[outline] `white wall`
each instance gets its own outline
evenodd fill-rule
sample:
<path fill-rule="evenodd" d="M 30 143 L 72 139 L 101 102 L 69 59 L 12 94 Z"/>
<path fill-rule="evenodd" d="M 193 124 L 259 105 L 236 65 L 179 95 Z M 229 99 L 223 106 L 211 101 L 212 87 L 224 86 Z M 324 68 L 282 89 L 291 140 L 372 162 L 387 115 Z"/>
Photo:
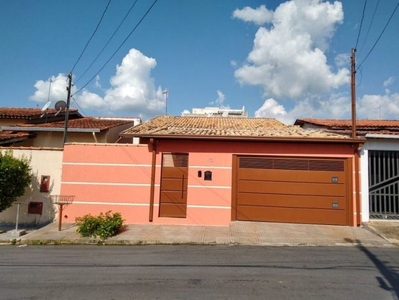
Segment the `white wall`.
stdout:
<path fill-rule="evenodd" d="M 56 216 L 56 207 L 52 205 L 50 196 L 59 194 L 61 185 L 62 163 L 63 152 L 62 149 L 54 148 L 9 148 L 1 147 L 0 151 L 13 150 L 13 156 L 19 158 L 24 156 L 30 160 L 30 164 L 32 171 L 32 182 L 31 187 L 26 190 L 25 195 L 21 197 L 16 201 L 20 203 L 19 222 L 20 226 L 41 226 L 53 221 Z M 15 203 L 13 206 L 0 213 L 0 225 L 4 226 L 7 225 L 15 225 L 17 209 L 17 205 Z M 43 202 L 43 211 L 42 215 L 34 214 L 28 214 L 28 202 Z M 50 190 L 48 193 L 40 192 L 40 180 L 43 175 L 50 176 Z"/>
<path fill-rule="evenodd" d="M 368 150 L 389 151 L 399 151 L 399 139 L 375 139 L 367 138 L 367 142 L 364 145 L 361 152 L 361 188 L 362 210 L 362 222 L 369 222 L 370 218 L 369 213 L 369 189 L 368 182 L 369 178 L 368 169 Z"/>

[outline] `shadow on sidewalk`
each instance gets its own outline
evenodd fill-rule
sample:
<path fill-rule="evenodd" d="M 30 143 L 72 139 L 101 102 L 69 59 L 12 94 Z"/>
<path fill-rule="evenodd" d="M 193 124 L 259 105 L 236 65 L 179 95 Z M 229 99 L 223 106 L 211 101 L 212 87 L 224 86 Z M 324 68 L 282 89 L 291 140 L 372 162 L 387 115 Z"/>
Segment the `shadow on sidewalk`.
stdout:
<path fill-rule="evenodd" d="M 396 271 L 381 260 L 358 240 L 356 240 L 357 246 L 374 264 L 377 268 L 381 275 L 376 277 L 380 287 L 385 290 L 390 292 L 394 299 L 399 299 L 399 275 L 397 271 Z"/>

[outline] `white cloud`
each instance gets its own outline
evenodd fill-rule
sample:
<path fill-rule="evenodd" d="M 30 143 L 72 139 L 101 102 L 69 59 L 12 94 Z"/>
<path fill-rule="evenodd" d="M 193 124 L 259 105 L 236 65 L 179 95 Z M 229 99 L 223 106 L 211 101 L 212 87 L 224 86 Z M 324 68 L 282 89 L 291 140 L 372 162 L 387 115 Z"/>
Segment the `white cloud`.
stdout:
<path fill-rule="evenodd" d="M 116 73 L 110 80 L 111 87 L 105 90 L 103 97 L 86 89 L 74 97 L 78 103 L 82 108 L 98 110 L 105 114 L 115 114 L 122 113 L 126 115 L 140 116 L 143 120 L 158 114 L 163 114 L 165 110 L 165 98 L 162 93 L 162 87 L 155 87 L 154 80 L 151 76 L 151 71 L 156 65 L 155 59 L 147 57 L 139 51 L 135 49 L 131 49 L 128 54 L 124 57 L 121 64 L 116 67 Z M 67 76 L 60 73 L 57 77 L 51 77 L 46 81 L 40 80 L 33 86 L 37 89 L 30 99 L 39 102 L 47 102 L 49 86 L 51 80 L 51 95 L 50 99 L 61 100 L 67 98 L 66 85 Z M 99 77 L 96 77 L 96 81 L 94 85 L 101 88 L 99 81 Z M 72 90 L 72 94 L 77 91 L 77 87 L 73 86 Z"/>
<path fill-rule="evenodd" d="M 241 84 L 259 85 L 263 88 L 266 97 L 289 98 L 298 100 L 327 92 L 349 83 L 349 70 L 345 68 L 338 69 L 335 74 L 327 62 L 327 58 L 323 51 L 328 50 L 328 44 L 335 31 L 335 26 L 343 21 L 342 3 L 338 2 L 331 3 L 318 0 L 292 0 L 279 5 L 275 11 L 271 28 L 260 27 L 255 36 L 253 48 L 247 58 L 247 63 L 235 71 L 235 76 Z"/>
<path fill-rule="evenodd" d="M 83 91 L 75 96 L 74 97 L 76 101 L 79 105 L 81 107 L 84 109 L 89 109 L 94 108 L 98 109 L 107 110 L 107 106 L 102 97 L 97 94 L 89 92 L 90 91 L 84 90 Z"/>
<path fill-rule="evenodd" d="M 215 101 L 215 102 L 218 106 L 222 106 L 224 102 L 225 98 L 225 96 L 223 92 L 219 90 L 217 90 L 217 93 L 218 97 Z"/>
<path fill-rule="evenodd" d="M 398 92 L 393 94 L 379 95 L 365 95 L 357 101 L 357 111 L 359 118 L 374 119 L 397 119 L 399 112 L 399 96 Z"/>
<path fill-rule="evenodd" d="M 392 77 L 389 77 L 385 82 L 384 80 L 383 86 L 386 87 L 394 83 L 395 80 L 394 77 L 390 76 Z"/>
<path fill-rule="evenodd" d="M 278 120 L 285 122 L 290 120 L 286 120 L 287 113 L 284 107 L 277 102 L 277 101 L 272 98 L 268 98 L 264 103 L 256 112 L 255 110 L 255 117 L 260 118 L 273 118 L 280 119 Z"/>
<path fill-rule="evenodd" d="M 102 89 L 102 87 L 100 81 L 100 77 L 98 74 L 95 78 L 95 85 L 94 83 L 95 87 L 96 87 L 100 89 Z"/>
<path fill-rule="evenodd" d="M 236 9 L 233 13 L 233 18 L 237 18 L 242 20 L 246 22 L 253 22 L 258 25 L 262 25 L 271 22 L 273 18 L 273 12 L 267 9 L 265 5 L 262 5 L 255 9 L 249 7 L 245 7 L 242 9 Z"/>
<path fill-rule="evenodd" d="M 336 56 L 334 60 L 335 61 L 335 65 L 340 68 L 345 67 L 347 67 L 350 63 L 350 54 L 346 53 L 344 53 Z"/>
<path fill-rule="evenodd" d="M 47 81 L 39 80 L 37 81 L 34 86 L 36 90 L 32 96 L 30 96 L 30 100 L 41 103 L 45 103 L 49 100 L 54 104 L 60 100 L 66 101 L 67 95 L 67 79 L 68 81 L 67 75 L 61 73 L 56 76 L 53 76 L 46 80 Z M 73 85 L 72 92 L 76 91 L 76 89 Z"/>
<path fill-rule="evenodd" d="M 218 90 L 215 92 L 217 92 L 218 98 L 216 100 L 209 102 L 209 105 L 214 105 L 221 108 L 229 108 L 229 105 L 224 104 L 225 99 L 225 95 L 222 91 Z"/>
<path fill-rule="evenodd" d="M 325 99 L 318 96 L 304 99 L 300 102 L 286 101 L 283 103 L 288 105 L 295 104 L 288 109 L 272 98 L 266 100 L 262 106 L 255 112 L 255 117 L 262 117 L 275 118 L 287 124 L 293 124 L 297 118 L 314 118 L 337 119 L 351 119 L 351 100 L 349 95 L 345 94 L 333 94 Z M 399 93 L 394 94 L 378 95 L 365 95 L 357 100 L 356 111 L 357 119 L 396 119 L 399 112 Z"/>
<path fill-rule="evenodd" d="M 321 118 L 338 118 L 349 117 L 351 107 L 349 98 L 346 95 L 336 94 L 331 96 L 327 99 L 323 99 L 320 97 L 312 97 L 304 99 L 299 102 L 284 102 L 287 104 L 294 104 L 293 108 L 289 110 L 272 98 L 266 100 L 260 109 L 255 112 L 255 117 L 266 117 L 275 118 L 287 124 L 293 124 L 296 119 L 305 117 L 310 118 L 310 117 Z"/>
<path fill-rule="evenodd" d="M 158 114 L 162 114 L 165 110 L 165 100 L 162 93 L 163 91 L 161 87 L 155 87 L 154 80 L 150 75 L 151 71 L 156 65 L 156 60 L 145 56 L 139 51 L 135 49 L 131 49 L 127 55 L 123 59 L 121 65 L 116 66 L 116 74 L 110 79 L 111 88 L 107 90 L 104 100 L 111 111 L 128 111 L 138 114 L 144 119 Z"/>

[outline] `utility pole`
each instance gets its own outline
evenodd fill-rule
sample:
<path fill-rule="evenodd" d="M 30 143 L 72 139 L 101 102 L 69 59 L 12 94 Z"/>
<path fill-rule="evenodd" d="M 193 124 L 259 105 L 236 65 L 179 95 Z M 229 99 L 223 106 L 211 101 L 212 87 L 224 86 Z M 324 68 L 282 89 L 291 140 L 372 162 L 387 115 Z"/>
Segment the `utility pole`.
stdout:
<path fill-rule="evenodd" d="M 68 127 L 69 113 L 70 101 L 71 95 L 72 77 L 72 73 L 71 71 L 68 75 L 68 79 L 67 96 L 67 101 L 65 117 L 64 129 L 63 144 L 63 148 L 67 140 L 67 133 Z"/>
<path fill-rule="evenodd" d="M 356 63 L 355 58 L 356 48 L 352 48 L 351 63 L 351 93 L 352 113 L 352 138 L 356 138 L 356 81 L 355 76 L 356 72 L 355 63 Z"/>

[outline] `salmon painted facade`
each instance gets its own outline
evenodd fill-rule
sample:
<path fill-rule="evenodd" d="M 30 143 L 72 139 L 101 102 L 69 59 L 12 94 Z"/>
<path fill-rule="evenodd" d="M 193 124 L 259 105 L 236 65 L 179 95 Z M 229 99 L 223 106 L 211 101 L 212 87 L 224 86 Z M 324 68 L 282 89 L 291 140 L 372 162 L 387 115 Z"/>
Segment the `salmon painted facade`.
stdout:
<path fill-rule="evenodd" d="M 357 226 L 356 216 L 360 211 L 360 207 L 356 205 L 355 154 L 354 143 L 329 143 L 321 142 L 303 143 L 299 142 L 206 140 L 184 139 L 157 139 L 151 143 L 142 145 L 114 144 L 67 144 L 64 149 L 61 194 L 76 196 L 73 204 L 66 206 L 63 212 L 63 222 L 74 222 L 76 218 L 89 213 L 94 215 L 107 211 L 120 212 L 127 224 L 146 224 L 227 225 L 232 221 L 239 220 L 240 183 L 237 178 L 238 169 L 237 165 L 238 157 L 262 157 L 271 158 L 322 161 L 326 158 L 344 163 L 345 170 L 338 173 L 345 175 L 343 204 L 338 208 L 330 207 L 326 208 L 318 207 L 315 200 L 315 209 L 333 214 L 343 218 L 342 225 Z M 312 209 L 300 207 L 294 205 L 294 214 L 308 213 Z M 176 167 L 180 170 L 176 174 L 170 164 L 179 163 L 179 159 L 188 164 Z M 275 211 L 289 211 L 282 206 Z M 272 172 L 291 172 L 290 169 Z M 325 174 L 324 170 L 316 174 Z M 291 182 L 291 186 L 299 185 Z M 184 154 L 184 160 L 179 158 Z M 263 180 L 260 185 L 266 185 Z"/>

